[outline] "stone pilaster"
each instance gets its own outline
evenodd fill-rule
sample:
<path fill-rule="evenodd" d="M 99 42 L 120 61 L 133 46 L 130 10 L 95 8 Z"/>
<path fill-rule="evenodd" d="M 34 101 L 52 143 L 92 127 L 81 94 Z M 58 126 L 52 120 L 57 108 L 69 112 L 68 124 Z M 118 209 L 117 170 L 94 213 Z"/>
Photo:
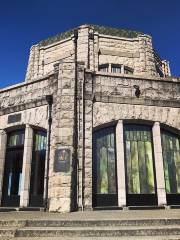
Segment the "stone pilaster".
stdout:
<path fill-rule="evenodd" d="M 93 156 L 92 155 L 92 146 L 93 118 L 93 99 L 89 99 L 91 100 L 85 100 L 84 103 L 84 208 L 87 209 L 91 210 L 92 208 L 92 160 Z M 85 92 L 87 91 L 92 93 L 93 91 L 92 85 L 93 79 L 93 77 L 91 73 L 87 74 L 86 73 L 85 82 Z"/>
<path fill-rule="evenodd" d="M 157 193 L 158 201 L 158 205 L 165 205 L 166 203 L 166 196 L 165 185 L 164 174 L 163 161 L 162 150 L 161 141 L 160 124 L 159 122 L 155 122 L 153 128 L 153 135 L 154 151 L 155 163 L 156 175 Z"/>
<path fill-rule="evenodd" d="M 143 75 L 145 74 L 146 75 L 152 76 L 157 75 L 155 67 L 155 62 L 154 57 L 152 44 L 152 40 L 150 36 L 146 35 L 141 35 L 137 38 L 139 38 L 139 61 L 135 62 L 135 73 Z"/>
<path fill-rule="evenodd" d="M 124 147 L 123 130 L 123 121 L 121 120 L 119 120 L 116 127 L 116 146 L 117 164 L 117 173 L 118 191 L 118 206 L 125 206 L 126 204 L 126 192 L 125 175 L 125 170 L 124 153 Z"/>
<path fill-rule="evenodd" d="M 4 168 L 5 160 L 6 146 L 7 136 L 5 131 L 4 130 L 0 130 L 0 201 L 1 203 L 2 192 L 3 180 Z"/>
<path fill-rule="evenodd" d="M 76 184 L 76 178 L 74 170 L 76 169 L 76 156 L 75 141 L 77 137 L 76 134 L 75 117 L 75 112 L 74 110 L 76 105 L 75 92 L 75 62 L 71 61 L 62 61 L 59 66 L 58 85 L 57 95 L 53 96 L 52 121 L 51 143 L 50 160 L 49 187 L 48 195 L 49 201 L 49 211 L 68 212 L 74 210 L 74 206 L 76 202 L 76 191 L 74 187 Z M 57 153 L 63 150 L 65 151 L 69 151 L 69 155 L 68 159 L 69 163 L 67 169 L 62 169 L 56 170 L 54 167 L 55 155 L 59 160 Z"/>
<path fill-rule="evenodd" d="M 24 150 L 23 160 L 22 175 L 22 186 L 20 198 L 20 206 L 23 207 L 27 207 L 29 203 L 29 198 L 30 184 L 31 166 L 32 157 L 33 139 L 33 129 L 28 125 L 26 125 L 25 133 Z"/>
<path fill-rule="evenodd" d="M 99 35 L 96 31 L 96 34 L 94 31 L 94 69 L 92 70 L 97 71 L 98 71 L 99 67 Z"/>
<path fill-rule="evenodd" d="M 26 81 L 30 81 L 33 76 L 33 72 L 34 58 L 35 46 L 32 46 L 30 50 L 29 59 L 27 68 L 26 77 Z"/>
<path fill-rule="evenodd" d="M 85 63 L 85 67 L 88 68 L 89 68 L 89 64 L 88 62 L 90 61 L 89 56 L 89 46 L 88 48 L 89 42 L 89 26 L 87 25 L 83 25 L 78 29 L 78 33 L 77 50 L 77 59 L 79 62 L 83 62 Z"/>
<path fill-rule="evenodd" d="M 30 53 L 28 64 L 26 76 L 26 81 L 33 81 L 33 79 L 38 77 L 39 75 L 39 62 L 40 48 L 38 44 L 37 45 L 33 45 L 31 48 Z"/>

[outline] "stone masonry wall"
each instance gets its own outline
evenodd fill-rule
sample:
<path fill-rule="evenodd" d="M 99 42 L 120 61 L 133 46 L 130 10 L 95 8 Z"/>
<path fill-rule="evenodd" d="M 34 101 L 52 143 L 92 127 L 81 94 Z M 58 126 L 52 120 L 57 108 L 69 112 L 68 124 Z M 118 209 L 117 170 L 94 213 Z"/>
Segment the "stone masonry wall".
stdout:
<path fill-rule="evenodd" d="M 167 79 L 162 81 L 160 78 L 147 78 L 131 76 L 127 78 L 121 75 L 94 73 L 86 70 L 85 77 L 85 110 L 84 114 L 85 142 L 85 158 L 84 160 L 85 164 L 84 171 L 84 207 L 88 209 L 92 207 L 92 133 L 95 128 L 105 124 L 120 120 L 127 121 L 140 122 L 141 119 L 144 124 L 145 121 L 158 122 L 167 126 L 172 127 L 180 131 L 180 124 L 179 120 L 180 116 L 180 83 L 179 79 Z M 141 93 L 139 97 L 136 98 L 134 85 L 139 86 Z"/>
<path fill-rule="evenodd" d="M 24 83 L 10 87 L 6 89 L 2 89 L 0 92 L 0 116 L 2 117 L 14 113 L 28 111 L 30 115 L 25 117 L 25 114 L 24 117 L 24 122 L 27 117 L 27 121 L 34 118 L 32 116 L 33 113 L 34 114 L 38 117 L 33 121 L 35 122 L 39 122 L 40 125 L 40 119 L 42 119 L 42 114 L 40 110 L 37 110 L 42 106 L 48 105 L 45 99 L 45 96 L 48 95 L 53 94 L 56 88 L 56 80 L 55 82 L 54 77 L 53 75 L 46 78 L 37 80 L 32 83 L 26 84 L 28 83 Z M 6 126 L 7 122 L 2 121 L 0 126 Z M 31 112 L 32 109 L 32 114 L 30 112 Z"/>
<path fill-rule="evenodd" d="M 32 46 L 30 53 L 29 59 L 26 76 L 26 81 L 33 81 L 35 78 L 45 76 L 43 75 L 48 75 L 53 73 L 54 69 L 54 64 L 58 63 L 60 60 L 64 60 L 64 59 L 68 60 L 72 60 L 74 58 L 73 43 L 72 39 L 68 37 L 68 39 L 60 41 L 60 42 L 46 46 L 42 46 L 39 44 Z"/>
<path fill-rule="evenodd" d="M 76 166 L 75 164 L 76 160 L 76 156 L 74 147 L 75 127 L 74 119 L 75 119 L 74 109 L 75 89 L 75 63 L 72 61 L 65 61 L 60 63 L 59 68 L 58 82 L 57 93 L 53 97 L 53 109 L 52 113 L 53 119 L 52 124 L 51 145 L 50 166 L 49 193 L 49 211 L 69 212 L 75 208 L 76 200 L 76 190 L 74 184 L 76 185 L 76 177 L 74 177 L 74 173 L 76 173 Z M 66 171 L 60 171 L 58 172 L 54 171 L 54 164 L 56 153 L 56 151 L 62 149 L 70 149 L 70 168 Z"/>
<path fill-rule="evenodd" d="M 50 88 L 49 82 L 46 78 L 46 80 L 39 82 L 34 82 L 33 84 L 27 85 L 21 84 L 23 85 L 16 88 L 10 89 L 6 91 L 1 91 L 0 94 L 0 129 L 4 129 L 17 126 L 22 126 L 28 124 L 46 129 L 47 129 L 47 104 L 45 99 L 45 95 L 52 94 L 54 87 Z M 13 115 L 16 114 L 21 114 L 21 118 L 19 121 L 12 123 L 8 123 L 8 119 L 9 115 Z"/>
<path fill-rule="evenodd" d="M 96 101 L 94 104 L 93 121 L 95 126 L 101 125 L 101 124 L 115 120 L 122 119 L 141 119 L 154 121 L 158 121 L 165 124 L 169 125 L 175 128 L 180 129 L 179 117 L 180 111 L 180 83 L 178 79 L 165 80 L 161 81 L 157 78 L 151 79 L 152 78 L 147 79 L 132 77 L 128 78 L 124 77 L 114 77 L 111 75 L 107 76 L 100 75 L 96 77 L 94 83 L 94 93 Z M 135 86 L 139 86 L 141 94 L 139 98 L 135 96 Z"/>
<path fill-rule="evenodd" d="M 83 25 L 78 28 L 77 53 L 77 60 L 85 62 L 85 68 L 90 69 L 94 71 L 98 71 L 99 64 L 109 63 L 122 64 L 129 67 L 134 69 L 134 74 L 141 75 L 154 76 L 158 75 L 155 68 L 155 61 L 153 53 L 152 40 L 150 36 L 146 35 L 140 35 L 136 38 L 123 38 L 100 34 L 94 31 L 94 28 L 87 25 Z M 28 64 L 26 76 L 26 81 L 32 81 L 38 77 L 41 77 L 52 73 L 54 68 L 54 64 L 58 63 L 61 60 L 72 61 L 74 58 L 74 49 L 73 34 L 72 36 L 64 40 L 50 44 L 46 46 L 42 46 L 41 44 L 37 44 L 31 47 Z"/>
<path fill-rule="evenodd" d="M 160 81 L 159 78 L 152 78 L 147 79 L 131 77 L 129 78 L 124 77 L 104 76 L 98 75 L 100 76 L 96 76 L 94 83 L 94 94 L 96 101 L 93 108 L 94 110 L 93 114 L 94 118 L 93 120 L 94 126 L 97 126 L 107 122 L 120 119 L 140 119 L 156 121 L 169 125 L 175 128 L 180 129 L 180 124 L 179 120 L 180 112 L 180 81 L 177 79 L 170 79 L 166 81 Z M 139 98 L 135 96 L 135 86 L 139 86 L 141 94 Z"/>
<path fill-rule="evenodd" d="M 137 38 L 133 39 L 123 38 L 119 38 L 111 36 L 101 36 L 100 34 L 99 39 L 99 53 L 100 51 L 99 60 L 99 64 L 111 63 L 118 64 L 122 64 L 131 68 L 134 69 L 134 74 L 141 75 L 148 75 L 150 76 L 157 75 L 155 67 L 155 62 L 153 54 L 152 41 L 151 37 L 147 35 L 142 35 Z"/>

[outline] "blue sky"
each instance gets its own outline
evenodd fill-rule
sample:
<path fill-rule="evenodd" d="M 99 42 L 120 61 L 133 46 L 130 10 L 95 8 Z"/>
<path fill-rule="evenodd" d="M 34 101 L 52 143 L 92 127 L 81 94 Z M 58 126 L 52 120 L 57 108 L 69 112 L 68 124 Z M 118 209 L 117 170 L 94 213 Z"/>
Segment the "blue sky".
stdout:
<path fill-rule="evenodd" d="M 126 29 L 137 30 L 152 35 L 154 47 L 162 58 L 170 61 L 171 71 L 174 76 L 180 76 L 180 0 L 92 0 L 31 0 L 0 0 L 0 88 L 20 82 L 24 81 L 30 46 L 42 40 L 85 23 L 89 23 Z"/>

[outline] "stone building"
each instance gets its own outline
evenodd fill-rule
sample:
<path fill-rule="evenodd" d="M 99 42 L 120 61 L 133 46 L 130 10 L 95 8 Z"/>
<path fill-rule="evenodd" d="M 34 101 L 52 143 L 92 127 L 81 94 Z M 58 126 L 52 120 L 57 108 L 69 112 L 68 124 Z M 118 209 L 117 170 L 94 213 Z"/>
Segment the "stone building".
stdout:
<path fill-rule="evenodd" d="M 170 76 L 169 62 L 161 59 L 153 49 L 151 36 L 138 32 L 88 25 L 84 25 L 75 29 L 45 40 L 31 47 L 25 82 L 5 88 L 0 90 L 0 191 L 1 207 L 18 207 L 22 208 L 35 207 L 44 207 L 50 211 L 68 212 L 80 209 L 89 210 L 96 208 L 136 206 L 153 206 L 180 205 L 180 78 Z"/>

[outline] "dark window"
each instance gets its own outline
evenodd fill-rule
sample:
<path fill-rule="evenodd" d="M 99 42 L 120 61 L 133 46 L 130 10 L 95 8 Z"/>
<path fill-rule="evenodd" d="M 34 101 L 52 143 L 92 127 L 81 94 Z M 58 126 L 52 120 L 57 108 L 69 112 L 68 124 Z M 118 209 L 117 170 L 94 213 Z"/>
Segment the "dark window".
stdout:
<path fill-rule="evenodd" d="M 109 70 L 109 64 L 103 64 L 99 66 L 99 71 L 104 72 L 108 72 Z"/>
<path fill-rule="evenodd" d="M 46 132 L 40 131 L 34 131 L 34 142 L 32 158 L 31 172 L 31 176 L 30 195 L 30 205 L 33 206 L 41 206 L 43 203 L 44 182 L 45 165 L 46 147 Z"/>
<path fill-rule="evenodd" d="M 5 206 L 19 206 L 21 190 L 22 188 L 22 170 L 23 158 L 24 138 L 24 130 L 18 130 L 20 131 L 15 131 L 8 133 L 6 155 L 4 173 L 3 183 L 2 200 L 2 205 Z"/>
<path fill-rule="evenodd" d="M 112 64 L 111 67 L 111 72 L 114 73 L 121 73 L 122 72 L 121 67 L 121 65 L 116 64 Z"/>
<path fill-rule="evenodd" d="M 129 74 L 132 75 L 133 73 L 133 69 L 132 69 L 128 67 L 124 67 L 124 72 L 125 74 Z"/>

